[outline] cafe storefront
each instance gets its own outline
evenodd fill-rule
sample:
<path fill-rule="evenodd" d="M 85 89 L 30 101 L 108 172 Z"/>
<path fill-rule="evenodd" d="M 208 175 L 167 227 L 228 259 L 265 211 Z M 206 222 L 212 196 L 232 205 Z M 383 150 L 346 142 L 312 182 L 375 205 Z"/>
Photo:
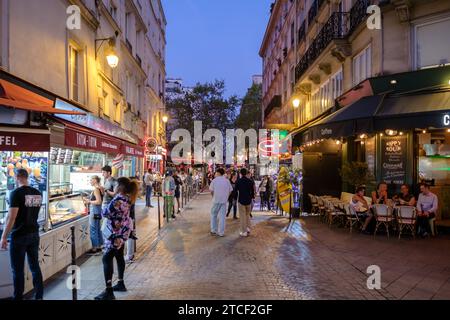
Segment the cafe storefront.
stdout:
<path fill-rule="evenodd" d="M 352 90 L 336 100 L 346 102 L 346 104 L 333 113 L 308 128 L 302 135 L 298 147 L 306 154 L 316 153 L 320 155 L 327 148 L 335 146 L 336 152 L 340 153 L 339 160 L 328 164 L 338 173 L 343 164 L 356 161 L 367 163 L 369 170 L 373 175 L 373 181 L 369 182 L 368 191 L 374 188 L 377 182 L 384 181 L 388 183 L 390 194 L 397 193 L 402 183 L 412 186 L 412 190 L 417 196 L 420 182 L 426 182 L 432 185 L 432 191 L 438 195 L 440 205 L 436 224 L 447 225 L 450 220 L 450 84 L 450 67 L 443 67 L 432 70 L 424 70 L 370 79 L 358 87 L 370 86 L 372 95 L 366 95 L 368 90 L 364 89 L 365 94 L 358 97 Z M 337 195 L 342 191 L 354 192 L 353 187 L 342 183 L 330 194 Z M 431 82 L 426 85 L 413 79 L 424 79 Z M 391 87 L 395 84 L 395 90 Z"/>

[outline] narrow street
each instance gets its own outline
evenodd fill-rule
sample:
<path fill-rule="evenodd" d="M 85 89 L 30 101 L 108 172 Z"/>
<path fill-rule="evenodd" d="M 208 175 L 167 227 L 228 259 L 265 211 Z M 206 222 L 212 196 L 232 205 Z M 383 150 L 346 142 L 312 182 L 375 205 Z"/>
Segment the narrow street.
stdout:
<path fill-rule="evenodd" d="M 314 217 L 308 217 L 290 224 L 288 219 L 264 212 L 255 212 L 252 221 L 254 228 L 250 238 L 239 238 L 239 220 L 228 219 L 225 238 L 212 237 L 209 233 L 209 212 L 211 204 L 209 194 L 200 194 L 183 212 L 176 221 L 169 224 L 158 235 L 156 207 L 147 212 L 141 207 L 139 211 L 138 235 L 139 239 L 137 261 L 127 267 L 125 278 L 129 292 L 123 294 L 117 293 L 116 297 L 121 300 L 204 299 L 389 299 L 450 299 L 450 255 L 444 253 L 450 250 L 450 239 L 447 234 L 428 240 L 399 239 L 382 235 L 376 237 L 357 234 L 350 235 L 346 229 L 331 228 L 321 223 Z M 90 300 L 103 289 L 103 278 L 101 257 L 97 255 L 81 262 L 81 289 L 78 293 L 80 299 Z M 67 274 L 61 273 L 46 283 L 45 300 L 71 300 L 71 291 L 66 288 Z M 368 290 L 366 284 L 367 279 L 366 268 L 371 265 L 377 265 L 381 268 L 382 290 Z"/>

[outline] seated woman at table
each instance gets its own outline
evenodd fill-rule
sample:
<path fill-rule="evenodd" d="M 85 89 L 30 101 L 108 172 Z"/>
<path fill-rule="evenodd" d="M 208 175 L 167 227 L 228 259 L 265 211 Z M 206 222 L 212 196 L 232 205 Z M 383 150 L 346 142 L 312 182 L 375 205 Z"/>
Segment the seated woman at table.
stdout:
<path fill-rule="evenodd" d="M 353 209 L 356 214 L 361 218 L 364 219 L 364 224 L 362 228 L 362 232 L 365 234 L 370 234 L 367 230 L 368 227 L 370 223 L 373 218 L 373 214 L 370 212 L 369 208 L 370 208 L 368 203 L 364 196 L 366 188 L 361 186 L 356 189 L 356 193 L 352 198 L 350 201 L 350 205 Z"/>
<path fill-rule="evenodd" d="M 375 204 L 388 204 L 388 194 L 387 189 L 388 191 L 388 186 L 386 182 L 380 182 L 377 187 L 377 191 L 373 191 L 372 194 L 372 203 Z"/>
<path fill-rule="evenodd" d="M 409 187 L 406 183 L 401 186 L 401 193 L 393 197 L 393 199 L 398 205 L 403 206 L 415 206 L 416 204 L 416 200 L 414 196 L 410 193 Z"/>

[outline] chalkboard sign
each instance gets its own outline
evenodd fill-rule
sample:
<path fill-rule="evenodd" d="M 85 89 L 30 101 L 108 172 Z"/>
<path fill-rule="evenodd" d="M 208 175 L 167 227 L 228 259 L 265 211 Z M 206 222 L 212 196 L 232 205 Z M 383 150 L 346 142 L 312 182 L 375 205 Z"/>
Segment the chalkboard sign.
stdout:
<path fill-rule="evenodd" d="M 388 183 L 392 183 L 398 185 L 400 185 L 406 182 L 406 173 L 407 151 L 407 136 L 394 136 L 396 137 L 383 136 L 381 142 L 381 174 L 382 180 Z"/>

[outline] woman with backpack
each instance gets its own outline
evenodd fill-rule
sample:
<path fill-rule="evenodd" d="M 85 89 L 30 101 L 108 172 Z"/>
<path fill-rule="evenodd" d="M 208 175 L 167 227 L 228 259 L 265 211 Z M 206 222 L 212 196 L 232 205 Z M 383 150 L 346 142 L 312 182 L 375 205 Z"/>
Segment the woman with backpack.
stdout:
<path fill-rule="evenodd" d="M 103 236 L 101 231 L 102 209 L 102 195 L 101 191 L 100 178 L 97 176 L 92 176 L 90 182 L 93 190 L 89 197 L 84 199 L 85 205 L 89 206 L 90 237 L 92 244 L 92 249 L 87 252 L 89 254 L 96 254 L 102 251 L 103 241 Z"/>

